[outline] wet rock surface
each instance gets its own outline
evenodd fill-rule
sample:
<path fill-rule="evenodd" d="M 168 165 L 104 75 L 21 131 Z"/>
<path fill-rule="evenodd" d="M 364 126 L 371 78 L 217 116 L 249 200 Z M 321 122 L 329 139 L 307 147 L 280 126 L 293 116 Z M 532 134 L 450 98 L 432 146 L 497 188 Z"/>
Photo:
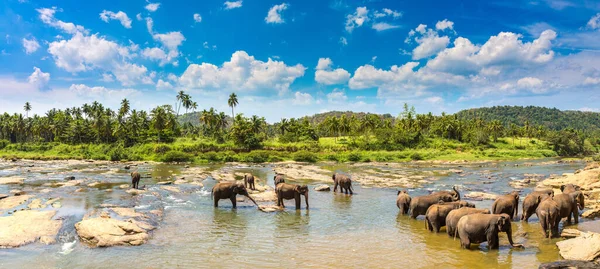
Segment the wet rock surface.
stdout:
<path fill-rule="evenodd" d="M 53 218 L 57 211 L 38 211 L 27 210 L 23 211 L 18 211 L 10 216 L 0 217 L 0 248 L 10 248 L 19 247 L 40 240 L 47 244 L 55 241 L 54 239 L 62 226 L 62 221 L 53 219 Z"/>
<path fill-rule="evenodd" d="M 569 260 L 592 261 L 596 260 L 600 255 L 600 234 L 596 233 L 586 232 L 582 232 L 580 236 L 570 239 L 562 241 L 556 243 L 560 251 L 560 255 L 564 258 Z"/>

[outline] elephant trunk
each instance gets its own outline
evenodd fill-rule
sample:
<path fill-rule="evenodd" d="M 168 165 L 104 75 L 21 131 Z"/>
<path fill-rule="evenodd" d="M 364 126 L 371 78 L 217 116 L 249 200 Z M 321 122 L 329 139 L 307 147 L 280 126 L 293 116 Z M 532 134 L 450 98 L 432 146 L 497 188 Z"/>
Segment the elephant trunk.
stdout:
<path fill-rule="evenodd" d="M 304 194 L 305 198 L 306 208 L 308 209 L 309 208 L 308 197 L 308 191 Z"/>
<path fill-rule="evenodd" d="M 511 226 L 512 226 L 510 222 L 509 221 L 506 231 L 507 236 L 509 243 L 511 246 L 512 247 L 520 247 L 523 245 L 518 244 L 514 244 L 512 237 L 512 230 Z"/>
<path fill-rule="evenodd" d="M 584 210 L 584 205 L 585 207 L 584 201 L 584 197 L 583 193 L 580 192 L 578 195 L 579 203 L 578 201 L 579 210 Z"/>
<path fill-rule="evenodd" d="M 455 193 L 454 198 L 453 198 L 456 202 L 456 200 L 460 200 L 460 194 L 456 187 L 457 186 L 453 186 L 453 190 Z"/>
<path fill-rule="evenodd" d="M 248 195 L 244 195 L 247 197 L 257 206 L 258 206 L 257 202 L 250 196 Z"/>

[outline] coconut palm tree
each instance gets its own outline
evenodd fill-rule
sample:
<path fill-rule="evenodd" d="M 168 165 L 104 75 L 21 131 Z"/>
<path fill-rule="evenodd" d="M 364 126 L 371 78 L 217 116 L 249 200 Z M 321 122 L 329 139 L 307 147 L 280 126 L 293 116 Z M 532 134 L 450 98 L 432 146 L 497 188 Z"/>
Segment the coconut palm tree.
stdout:
<path fill-rule="evenodd" d="M 26 102 L 24 106 L 24 110 L 26 111 L 26 116 L 28 119 L 28 112 L 31 111 L 31 106 L 29 102 Z"/>
<path fill-rule="evenodd" d="M 231 93 L 228 100 L 228 106 L 230 106 L 232 110 L 232 118 L 235 118 L 234 111 L 234 106 L 235 108 L 238 104 L 238 102 L 237 95 L 235 93 Z"/>

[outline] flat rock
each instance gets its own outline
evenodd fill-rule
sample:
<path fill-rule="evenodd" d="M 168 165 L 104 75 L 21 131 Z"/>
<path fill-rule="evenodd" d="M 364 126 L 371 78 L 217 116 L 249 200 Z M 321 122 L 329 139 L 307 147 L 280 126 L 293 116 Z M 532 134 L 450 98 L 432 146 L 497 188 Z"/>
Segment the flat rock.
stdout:
<path fill-rule="evenodd" d="M 23 184 L 24 180 L 24 178 L 22 177 L 0 177 L 0 184 Z"/>
<path fill-rule="evenodd" d="M 137 217 L 144 217 L 144 215 L 140 213 L 137 212 L 132 208 L 114 207 L 116 208 L 111 208 L 112 211 L 119 215 L 123 217 L 132 217 L 130 218 Z"/>
<path fill-rule="evenodd" d="M 41 242 L 47 244 L 55 242 L 56 236 L 62 225 L 62 220 L 52 220 L 57 211 L 36 211 L 26 210 L 15 212 L 13 215 L 5 217 L 0 217 L 0 248 L 12 248 L 21 246 L 35 242 L 39 238 Z"/>
<path fill-rule="evenodd" d="M 89 218 L 75 224 L 76 231 L 81 240 L 92 247 L 130 246 L 137 246 L 145 243 L 149 238 L 148 232 L 137 225 L 131 222 L 122 221 L 111 218 L 97 217 L 99 218 Z"/>
<path fill-rule="evenodd" d="M 469 199 L 473 199 L 478 200 L 476 199 L 485 200 L 495 200 L 497 197 L 497 195 L 495 194 L 480 192 L 471 192 L 466 194 L 465 193 L 464 197 Z"/>
<path fill-rule="evenodd" d="M 123 185 L 119 185 L 119 189 L 126 189 L 130 188 L 131 185 L 129 184 L 121 184 Z"/>
<path fill-rule="evenodd" d="M 257 202 L 261 202 L 276 201 L 277 199 L 277 197 L 274 191 L 266 191 L 256 194 L 252 194 L 251 197 Z"/>
<path fill-rule="evenodd" d="M 261 211 L 264 212 L 271 212 L 282 211 L 283 209 L 282 207 L 276 206 L 267 206 L 261 205 L 257 208 Z"/>
<path fill-rule="evenodd" d="M 181 192 L 179 188 L 174 186 L 162 186 L 161 189 L 166 190 L 172 192 L 179 193 Z"/>
<path fill-rule="evenodd" d="M 583 212 L 583 214 L 581 216 L 584 218 L 594 219 L 595 218 L 600 217 L 600 207 L 597 207 L 597 208 L 586 210 L 588 211 Z"/>
<path fill-rule="evenodd" d="M 600 268 L 600 263 L 592 262 L 581 261 L 567 260 L 562 260 L 564 261 L 559 261 L 548 263 L 544 263 L 539 266 L 538 269 L 563 269 L 578 268 L 576 269 L 583 268 L 585 269 L 590 268 Z"/>
<path fill-rule="evenodd" d="M 128 193 L 134 195 L 142 194 L 146 192 L 146 190 L 136 189 L 130 189 L 126 191 Z"/>
<path fill-rule="evenodd" d="M 95 187 L 101 184 L 100 182 L 93 182 L 87 185 L 89 187 Z"/>
<path fill-rule="evenodd" d="M 22 195 L 20 196 L 11 196 L 4 199 L 0 200 L 0 209 L 8 209 L 13 208 L 22 204 L 34 196 L 30 195 Z"/>
<path fill-rule="evenodd" d="M 568 238 L 572 238 L 580 236 L 582 232 L 576 229 L 563 229 L 560 235 L 561 237 Z"/>
<path fill-rule="evenodd" d="M 560 254 L 563 258 L 570 260 L 589 261 L 593 261 L 600 256 L 600 234 L 596 233 L 586 232 L 582 232 L 580 237 L 578 237 L 557 242 L 556 244 L 559 248 Z"/>
<path fill-rule="evenodd" d="M 38 199 L 31 200 L 33 201 L 28 205 L 28 208 L 33 209 L 40 209 L 45 207 L 45 206 L 42 202 L 42 200 L 38 198 Z"/>
<path fill-rule="evenodd" d="M 170 185 L 174 183 L 171 181 L 161 181 L 156 183 L 158 185 Z"/>
<path fill-rule="evenodd" d="M 53 190 L 49 189 L 43 189 L 39 191 L 40 193 L 45 194 L 49 193 Z"/>
<path fill-rule="evenodd" d="M 313 189 L 316 191 L 330 191 L 330 189 L 329 185 L 324 184 L 322 185 L 317 186 Z"/>
<path fill-rule="evenodd" d="M 174 181 L 173 184 L 179 185 L 183 184 L 187 184 L 189 182 L 186 180 L 182 179 L 178 179 Z"/>

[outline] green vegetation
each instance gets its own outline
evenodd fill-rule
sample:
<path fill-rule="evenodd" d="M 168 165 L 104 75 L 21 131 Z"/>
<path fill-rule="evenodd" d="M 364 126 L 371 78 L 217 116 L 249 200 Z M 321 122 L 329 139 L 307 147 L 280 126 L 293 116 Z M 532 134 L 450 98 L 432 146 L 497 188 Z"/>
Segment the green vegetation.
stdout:
<path fill-rule="evenodd" d="M 24 108 L 26 114 L 0 114 L 0 158 L 125 160 L 147 160 L 167 162 L 272 162 L 290 160 L 305 162 L 331 161 L 342 162 L 385 162 L 419 160 L 494 160 L 593 155 L 598 151 L 600 136 L 594 128 L 580 130 L 569 127 L 557 130 L 532 123 L 537 121 L 535 115 L 520 121 L 490 118 L 491 113 L 483 113 L 489 120 L 463 112 L 453 115 L 418 114 L 406 104 L 402 113 L 398 116 L 345 112 L 332 112 L 299 119 L 284 119 L 272 125 L 266 123 L 265 119 L 257 116 L 247 117 L 241 114 L 233 114 L 238 102 L 236 94 L 229 95 L 228 106 L 232 108 L 233 119 L 212 108 L 199 112 L 186 113 L 198 109 L 197 105 L 188 94 L 182 91 L 177 94 L 175 108 L 169 105 L 158 106 L 149 112 L 130 110 L 129 100 L 124 99 L 118 111 L 114 111 L 96 102 L 64 110 L 52 109 L 42 116 L 27 117 L 32 105 L 26 104 Z M 537 111 L 540 109 L 527 107 L 524 111 Z M 183 107 L 186 114 L 177 116 Z M 519 109 L 511 106 L 510 111 Z"/>

